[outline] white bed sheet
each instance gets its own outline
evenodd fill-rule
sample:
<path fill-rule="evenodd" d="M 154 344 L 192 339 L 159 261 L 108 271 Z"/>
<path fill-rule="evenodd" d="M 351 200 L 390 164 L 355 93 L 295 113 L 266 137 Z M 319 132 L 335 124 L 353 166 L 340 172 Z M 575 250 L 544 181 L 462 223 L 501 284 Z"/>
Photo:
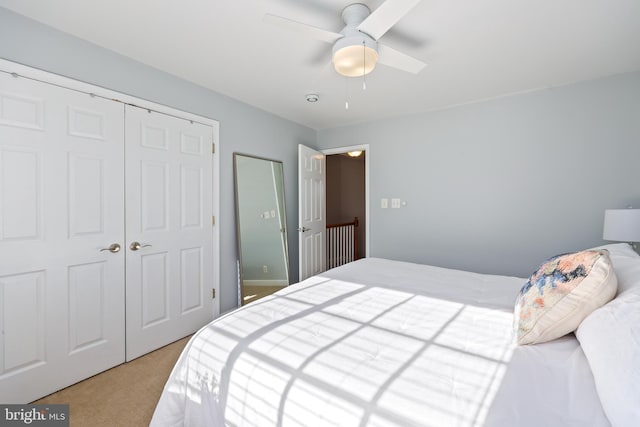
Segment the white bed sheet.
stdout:
<path fill-rule="evenodd" d="M 512 328 L 513 302 L 525 279 L 480 274 L 381 259 L 367 258 L 323 273 L 219 318 L 199 331 L 189 342 L 171 374 L 152 419 L 152 426 L 429 426 L 437 427 L 456 426 L 609 426 L 596 393 L 592 375 L 583 352 L 573 334 L 547 344 L 519 347 L 513 345 Z"/>

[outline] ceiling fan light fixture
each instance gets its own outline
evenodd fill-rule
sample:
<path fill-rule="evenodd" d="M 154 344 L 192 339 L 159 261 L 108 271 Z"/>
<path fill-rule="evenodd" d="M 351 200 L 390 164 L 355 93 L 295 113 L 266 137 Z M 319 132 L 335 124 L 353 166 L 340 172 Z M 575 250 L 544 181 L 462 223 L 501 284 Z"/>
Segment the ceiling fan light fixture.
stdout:
<path fill-rule="evenodd" d="M 377 46 L 374 40 L 361 37 L 347 37 L 339 40 L 334 46 L 333 53 L 333 62 L 336 72 L 344 76 L 351 77 L 359 77 L 370 73 L 375 68 L 378 58 Z"/>

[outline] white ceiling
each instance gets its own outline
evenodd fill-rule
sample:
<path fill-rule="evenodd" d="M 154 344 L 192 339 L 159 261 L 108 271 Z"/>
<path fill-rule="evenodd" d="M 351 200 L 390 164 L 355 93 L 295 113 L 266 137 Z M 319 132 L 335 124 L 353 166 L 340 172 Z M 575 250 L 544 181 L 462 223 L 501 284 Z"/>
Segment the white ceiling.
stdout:
<path fill-rule="evenodd" d="M 389 32 L 381 38 L 382 42 L 426 62 L 428 66 L 418 76 L 379 65 L 367 78 L 367 91 L 362 91 L 361 78 L 347 79 L 335 73 L 330 64 L 331 45 L 309 39 L 262 21 L 266 12 L 338 32 L 344 27 L 339 14 L 350 0 L 142 0 L 0 0 L 0 5 L 71 34 L 182 78 L 314 129 L 320 129 L 433 110 L 508 94 L 566 84 L 640 69 L 640 0 L 423 0 Z M 321 100 L 313 105 L 305 101 L 305 93 L 317 92 Z M 373 11 L 383 0 L 364 0 Z M 348 90 L 349 110 L 343 107 Z"/>

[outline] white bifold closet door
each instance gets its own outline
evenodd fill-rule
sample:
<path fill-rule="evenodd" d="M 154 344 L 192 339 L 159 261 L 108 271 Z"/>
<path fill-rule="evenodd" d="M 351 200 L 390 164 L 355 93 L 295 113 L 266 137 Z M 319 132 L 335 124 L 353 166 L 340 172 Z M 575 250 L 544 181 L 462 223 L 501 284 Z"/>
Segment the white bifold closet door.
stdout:
<path fill-rule="evenodd" d="M 209 126 L 126 105 L 126 233 L 127 237 L 126 276 L 127 321 L 126 325 L 127 361 L 185 336 L 207 323 L 213 315 L 212 285 L 213 277 L 212 188 L 212 130 Z"/>
<path fill-rule="evenodd" d="M 116 244 L 123 246 L 124 226 L 124 132 L 124 112 L 121 104 L 43 83 L 0 73 L 0 328 L 0 403 L 25 403 L 123 362 L 125 355 L 125 292 L 124 247 L 114 253 L 104 249 Z"/>
<path fill-rule="evenodd" d="M 52 85 L 0 72 L 0 403 L 26 403 L 174 341 L 197 330 L 213 318 L 213 236 L 212 127 Z"/>

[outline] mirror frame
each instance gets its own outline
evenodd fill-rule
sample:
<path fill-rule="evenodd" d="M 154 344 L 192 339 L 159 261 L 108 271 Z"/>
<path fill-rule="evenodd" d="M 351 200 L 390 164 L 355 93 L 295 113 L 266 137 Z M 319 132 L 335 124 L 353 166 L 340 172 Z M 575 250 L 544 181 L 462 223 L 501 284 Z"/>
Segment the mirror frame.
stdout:
<path fill-rule="evenodd" d="M 238 173 L 237 160 L 238 156 L 280 164 L 282 171 L 282 204 L 283 208 L 282 215 L 282 223 L 284 226 L 282 232 L 282 238 L 284 243 L 285 257 L 285 267 L 287 286 L 291 284 L 291 278 L 289 254 L 288 233 L 286 206 L 286 201 L 284 179 L 284 165 L 282 161 L 238 152 L 233 152 L 233 159 L 234 191 L 235 210 L 236 232 L 237 260 L 238 284 L 238 307 L 245 305 L 244 298 L 245 298 L 244 281 L 241 238 L 242 234 L 241 230 L 240 217 L 238 182 Z"/>

